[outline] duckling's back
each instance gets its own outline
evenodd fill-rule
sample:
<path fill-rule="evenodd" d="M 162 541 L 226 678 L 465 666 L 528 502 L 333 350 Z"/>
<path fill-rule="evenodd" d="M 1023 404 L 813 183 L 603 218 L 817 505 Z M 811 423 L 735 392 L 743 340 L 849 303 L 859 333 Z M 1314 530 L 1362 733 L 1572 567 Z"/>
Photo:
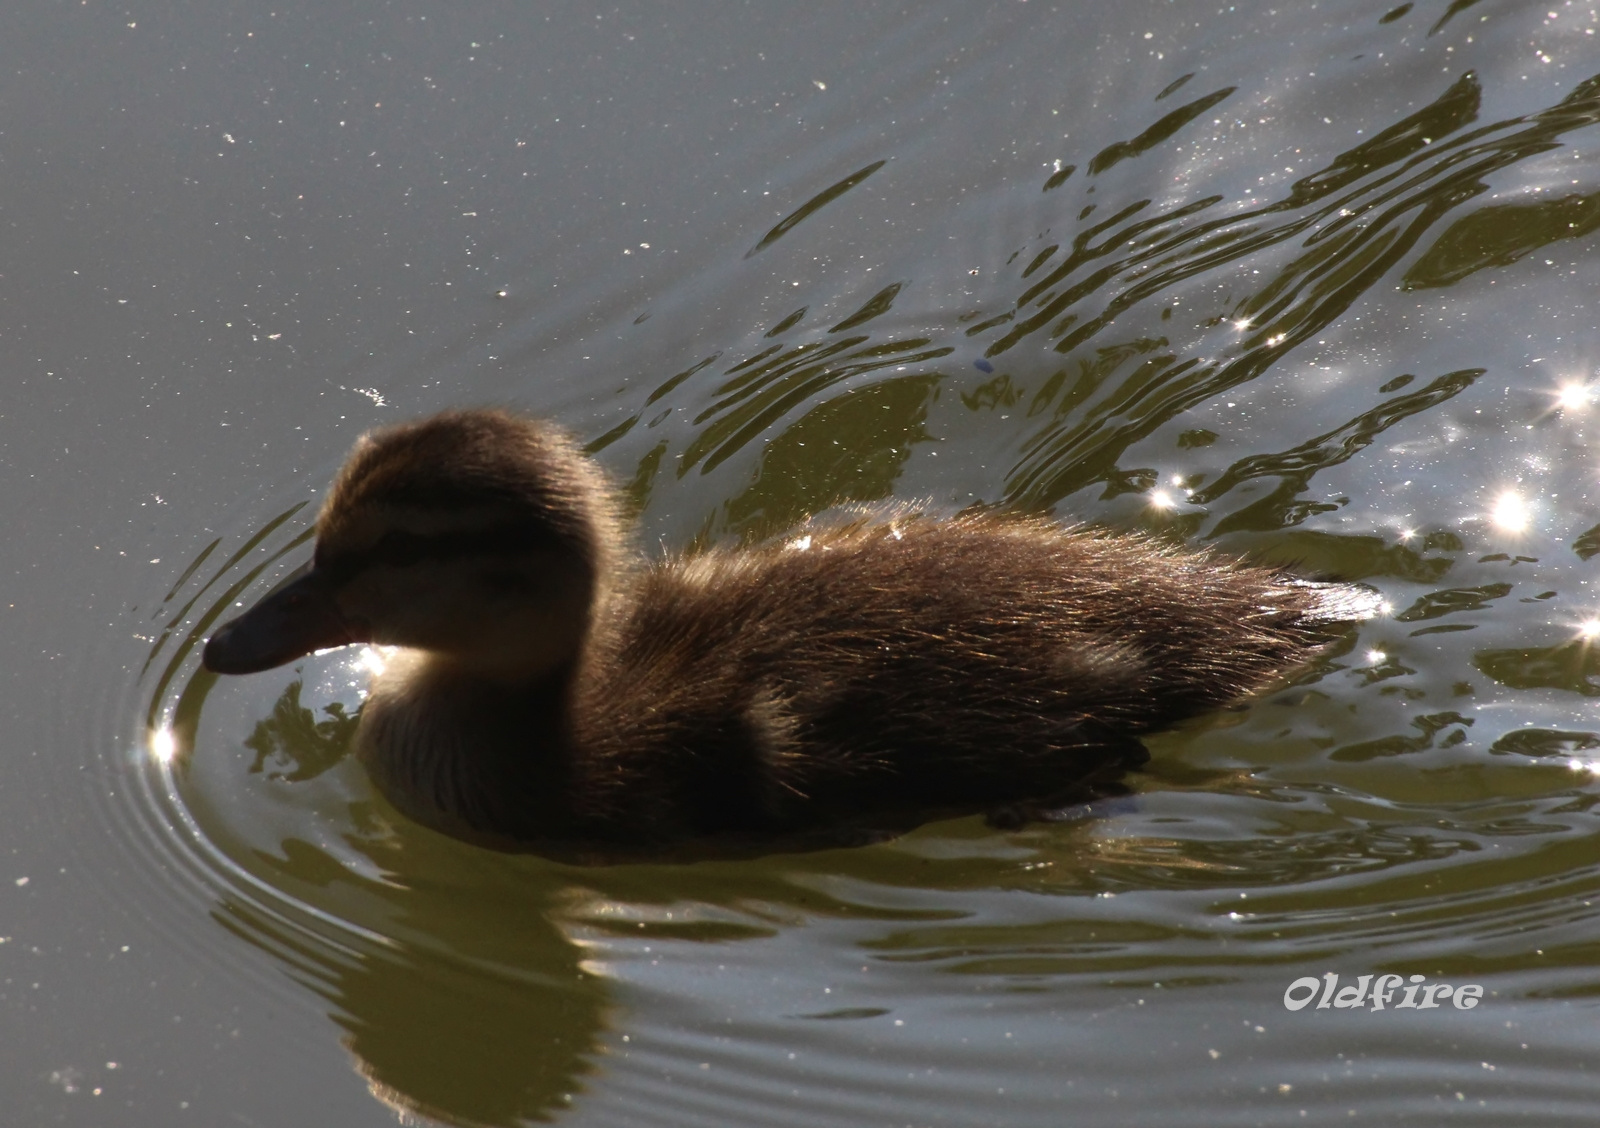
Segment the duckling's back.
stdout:
<path fill-rule="evenodd" d="M 969 809 L 1064 794 L 1091 773 L 1144 760 L 1137 736 L 1257 691 L 1308 660 L 1330 637 L 1330 620 L 1367 617 L 1374 603 L 1362 589 L 1309 583 L 1144 539 L 1067 530 L 1043 520 L 979 514 L 942 522 L 915 517 L 823 529 L 758 550 L 720 550 L 651 568 L 609 628 L 599 631 L 575 703 L 575 801 L 588 817 L 665 836 L 723 831 L 774 832 L 834 824 L 866 812 Z"/>

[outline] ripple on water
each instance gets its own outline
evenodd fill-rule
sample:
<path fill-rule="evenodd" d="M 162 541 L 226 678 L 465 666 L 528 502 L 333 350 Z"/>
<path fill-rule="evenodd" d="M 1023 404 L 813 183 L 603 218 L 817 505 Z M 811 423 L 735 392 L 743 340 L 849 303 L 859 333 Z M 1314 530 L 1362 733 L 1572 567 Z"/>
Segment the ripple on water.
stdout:
<path fill-rule="evenodd" d="M 771 536 L 821 507 L 961 483 L 937 497 L 1050 509 L 1371 583 L 1393 606 L 1276 694 L 1158 738 L 1132 798 L 1003 835 L 970 820 L 938 824 L 878 847 L 741 862 L 583 869 L 475 850 L 410 826 L 377 797 L 346 752 L 365 677 L 355 653 L 319 655 L 279 673 L 221 683 L 196 667 L 203 635 L 304 559 L 311 509 L 278 504 L 205 545 L 174 579 L 133 696 L 112 703 L 132 792 L 97 808 L 138 859 L 140 890 L 194 904 L 289 975 L 263 990 L 315 995 L 377 1097 L 455 1123 L 506 1125 L 571 1109 L 600 1123 L 942 1123 L 1055 1122 L 1069 1105 L 1082 1122 L 1246 1122 L 1302 1109 L 1393 1118 L 1536 1104 L 1552 1121 L 1588 1119 L 1596 1099 L 1573 1000 L 1594 995 L 1595 818 L 1593 600 L 1584 591 L 1597 536 L 1587 467 L 1559 457 L 1589 406 L 1579 395 L 1505 388 L 1497 368 L 1459 363 L 1357 362 L 1351 343 L 1325 345 L 1374 294 L 1459 292 L 1592 221 L 1589 197 L 1472 207 L 1476 196 L 1600 119 L 1600 90 L 1585 82 L 1535 112 L 1484 118 L 1484 79 L 1464 72 L 1363 138 L 1324 148 L 1290 179 L 1246 190 L 1207 163 L 1232 151 L 1217 133 L 1182 157 L 1173 144 L 1243 98 L 1232 86 L 1177 86 L 1115 142 L 1016 186 L 1048 218 L 960 309 L 928 309 L 913 270 L 822 310 L 794 307 L 632 397 L 594 440 L 650 526 L 666 507 L 701 539 Z M 1481 1012 L 1288 1014 L 1281 993 L 1295 977 L 1411 972 L 1490 985 Z M 830 209 L 891 178 L 881 161 L 819 189 L 751 249 L 775 258 Z M 173 937 L 202 960 L 226 959 L 207 939 Z M 1161 193 L 1139 182 L 1140 161 L 1162 162 Z"/>

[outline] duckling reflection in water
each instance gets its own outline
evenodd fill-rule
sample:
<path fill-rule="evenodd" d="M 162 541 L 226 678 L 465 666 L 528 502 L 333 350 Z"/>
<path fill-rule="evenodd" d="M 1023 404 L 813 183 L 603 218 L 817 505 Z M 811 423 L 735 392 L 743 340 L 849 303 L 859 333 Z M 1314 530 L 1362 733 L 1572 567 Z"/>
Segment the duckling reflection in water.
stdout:
<path fill-rule="evenodd" d="M 364 641 L 401 648 L 373 682 L 357 731 L 356 752 L 380 790 L 408 817 L 471 842 L 580 860 L 693 855 L 717 844 L 743 852 L 848 843 L 899 832 L 940 813 L 1032 810 L 1146 759 L 1137 737 L 1262 689 L 1311 658 L 1342 623 L 1371 616 L 1378 600 L 1363 588 L 1313 582 L 1140 538 L 1066 529 L 1041 518 L 986 514 L 939 520 L 896 510 L 810 527 L 796 539 L 646 563 L 629 550 L 612 491 L 599 469 L 557 428 L 498 410 L 454 411 L 364 436 L 335 480 L 319 516 L 311 570 L 214 633 L 203 651 L 206 668 L 231 675 L 262 671 L 321 649 Z"/>

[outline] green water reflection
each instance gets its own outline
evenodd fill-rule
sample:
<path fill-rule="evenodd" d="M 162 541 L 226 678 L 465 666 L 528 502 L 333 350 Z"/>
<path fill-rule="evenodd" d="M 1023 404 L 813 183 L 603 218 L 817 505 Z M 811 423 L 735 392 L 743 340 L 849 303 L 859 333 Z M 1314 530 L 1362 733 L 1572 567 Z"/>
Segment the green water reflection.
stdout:
<path fill-rule="evenodd" d="M 241 840 L 222 809 L 192 780 L 186 759 L 177 765 L 176 780 L 189 810 L 230 861 L 215 918 L 228 931 L 277 958 L 296 980 L 327 1000 L 356 1068 L 377 1097 L 400 1111 L 462 1124 L 506 1125 L 544 1119 L 571 1103 L 591 1070 L 608 1008 L 603 982 L 582 969 L 583 953 L 555 924 L 565 897 L 562 885 L 413 826 L 362 790 L 346 757 L 355 720 L 335 701 L 316 714 L 301 703 L 302 682 L 292 681 L 242 744 L 254 757 L 246 770 L 269 786 L 296 789 L 345 773 L 318 802 L 316 818 L 335 820 L 341 850 L 319 846 L 330 826 L 307 825 L 308 838 L 285 837 L 276 842 Z M 198 686 L 198 709 L 211 684 Z"/>

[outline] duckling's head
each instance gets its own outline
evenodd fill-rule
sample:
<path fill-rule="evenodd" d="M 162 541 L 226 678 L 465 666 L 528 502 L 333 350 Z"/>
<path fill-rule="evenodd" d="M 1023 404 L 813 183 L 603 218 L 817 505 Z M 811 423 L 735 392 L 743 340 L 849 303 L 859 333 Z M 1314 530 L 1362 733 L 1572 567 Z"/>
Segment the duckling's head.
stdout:
<path fill-rule="evenodd" d="M 613 566 L 618 536 L 611 495 L 600 472 L 570 439 L 554 427 L 493 409 L 451 412 L 363 436 L 333 483 L 317 521 L 316 549 L 310 570 L 216 632 L 205 646 L 204 664 L 218 673 L 247 673 L 279 665 L 316 650 L 362 641 L 420 649 L 493 678 L 517 680 L 540 676 L 570 663 L 579 652 Z"/>

